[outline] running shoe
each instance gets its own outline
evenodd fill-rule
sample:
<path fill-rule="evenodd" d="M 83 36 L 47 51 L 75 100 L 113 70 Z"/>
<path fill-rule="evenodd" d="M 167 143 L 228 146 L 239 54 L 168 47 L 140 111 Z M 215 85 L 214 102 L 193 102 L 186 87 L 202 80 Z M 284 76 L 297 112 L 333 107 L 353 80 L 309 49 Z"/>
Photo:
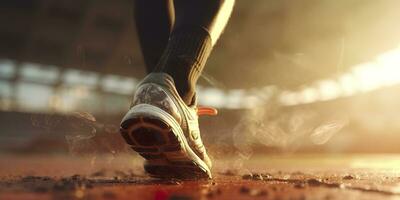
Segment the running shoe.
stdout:
<path fill-rule="evenodd" d="M 191 105 L 186 105 L 178 94 L 172 77 L 164 73 L 151 73 L 140 83 L 137 89 L 130 109 L 123 118 L 121 123 L 120 132 L 127 143 L 146 160 L 144 166 L 145 171 L 151 176 L 161 178 L 195 179 L 202 178 L 212 178 L 210 169 L 212 165 L 201 138 L 198 120 L 198 115 L 216 115 L 217 111 L 213 108 L 201 107 L 197 107 L 196 97 Z"/>

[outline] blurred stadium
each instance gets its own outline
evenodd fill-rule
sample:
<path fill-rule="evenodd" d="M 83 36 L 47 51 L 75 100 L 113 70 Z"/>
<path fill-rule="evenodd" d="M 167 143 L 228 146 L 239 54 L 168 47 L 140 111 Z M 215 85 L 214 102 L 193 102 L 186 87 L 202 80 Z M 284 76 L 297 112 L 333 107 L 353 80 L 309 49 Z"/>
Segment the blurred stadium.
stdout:
<path fill-rule="evenodd" d="M 310 1 L 280 0 L 261 0 L 243 1 L 238 0 L 231 20 L 211 56 L 199 85 L 200 104 L 217 107 L 221 112 L 217 117 L 200 119 L 206 143 L 215 157 L 225 150 L 247 156 L 254 153 L 285 152 L 354 153 L 399 153 L 400 127 L 400 40 L 399 11 L 400 1 L 392 0 L 314 0 Z M 127 110 L 136 85 L 144 76 L 144 66 L 137 40 L 132 10 L 132 2 L 128 0 L 100 1 L 7 0 L 0 3 L 0 150 L 4 152 L 64 152 L 71 151 L 70 131 L 61 119 L 81 113 L 86 113 L 82 119 L 89 127 L 114 132 L 118 129 L 119 121 Z M 80 129 L 78 135 L 97 134 L 90 129 L 86 132 Z M 97 122 L 83 120 L 92 118 L 92 114 Z M 229 75 L 223 73 L 226 69 L 230 70 Z M 53 128 L 57 125 L 65 128 Z"/>

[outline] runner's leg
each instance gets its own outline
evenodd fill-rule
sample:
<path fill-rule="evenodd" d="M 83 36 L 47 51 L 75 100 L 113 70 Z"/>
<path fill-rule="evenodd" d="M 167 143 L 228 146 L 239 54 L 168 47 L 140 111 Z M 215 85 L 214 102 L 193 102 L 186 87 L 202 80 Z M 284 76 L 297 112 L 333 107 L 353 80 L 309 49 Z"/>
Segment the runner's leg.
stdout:
<path fill-rule="evenodd" d="M 144 59 L 147 73 L 153 72 L 155 67 L 159 61 L 162 54 L 167 45 L 169 36 L 174 24 L 174 11 L 173 4 L 172 0 L 134 0 L 134 14 L 140 45 Z"/>
<path fill-rule="evenodd" d="M 195 92 L 195 86 L 197 81 L 200 76 L 214 44 L 215 44 L 226 24 L 228 20 L 234 4 L 234 0 L 174 0 L 175 14 L 175 22 L 165 50 L 162 55 L 161 59 L 154 72 L 163 72 L 171 75 L 175 82 L 178 92 L 184 101 L 189 105 L 192 103 Z"/>

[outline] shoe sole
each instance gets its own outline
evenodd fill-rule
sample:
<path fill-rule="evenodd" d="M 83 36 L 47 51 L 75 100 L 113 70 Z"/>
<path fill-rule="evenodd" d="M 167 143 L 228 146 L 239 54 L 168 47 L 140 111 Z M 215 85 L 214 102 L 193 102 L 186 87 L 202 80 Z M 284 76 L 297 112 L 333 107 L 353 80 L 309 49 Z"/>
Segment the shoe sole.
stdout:
<path fill-rule="evenodd" d="M 187 143 L 186 139 L 180 127 L 177 127 L 177 123 L 173 117 L 159 108 L 148 104 L 140 104 L 131 108 L 123 119 L 120 128 L 120 132 L 128 145 L 146 160 L 144 167 L 145 171 L 150 175 L 154 177 L 161 178 L 196 179 L 211 178 L 211 173 L 206 165 L 192 150 Z"/>

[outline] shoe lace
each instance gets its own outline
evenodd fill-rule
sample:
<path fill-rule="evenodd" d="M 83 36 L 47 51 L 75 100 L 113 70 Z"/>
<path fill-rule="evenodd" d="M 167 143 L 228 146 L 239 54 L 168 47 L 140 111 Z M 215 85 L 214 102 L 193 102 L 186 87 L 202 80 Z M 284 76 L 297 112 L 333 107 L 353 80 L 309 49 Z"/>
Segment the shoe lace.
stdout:
<path fill-rule="evenodd" d="M 197 113 L 199 116 L 204 115 L 209 115 L 214 116 L 218 114 L 218 110 L 212 107 L 200 106 L 198 106 L 197 109 Z"/>

